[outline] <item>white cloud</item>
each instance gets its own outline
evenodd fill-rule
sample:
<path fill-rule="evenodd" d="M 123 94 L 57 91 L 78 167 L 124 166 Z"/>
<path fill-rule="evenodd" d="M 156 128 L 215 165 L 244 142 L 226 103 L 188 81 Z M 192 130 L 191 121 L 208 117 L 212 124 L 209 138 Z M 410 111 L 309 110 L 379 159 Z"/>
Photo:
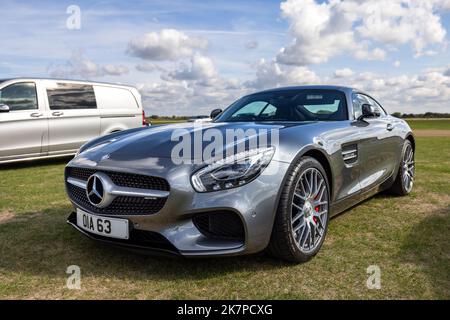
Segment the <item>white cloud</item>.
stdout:
<path fill-rule="evenodd" d="M 129 69 L 125 66 L 121 65 L 105 64 L 107 65 L 99 65 L 94 62 L 85 56 L 82 50 L 74 50 L 69 60 L 62 64 L 52 64 L 47 68 L 47 72 L 53 77 L 62 77 L 60 78 L 75 76 L 87 79 L 92 78 L 106 76 L 120 76 L 129 73 Z"/>
<path fill-rule="evenodd" d="M 370 51 L 366 49 L 360 49 L 356 50 L 354 54 L 355 58 L 362 60 L 385 60 L 386 56 L 386 51 L 383 51 L 385 50 L 378 48 L 376 48 Z"/>
<path fill-rule="evenodd" d="M 150 73 L 158 71 L 165 72 L 166 70 L 162 67 L 155 63 L 151 63 L 146 61 L 143 61 L 135 66 L 136 70 L 143 72 Z"/>
<path fill-rule="evenodd" d="M 413 113 L 430 111 L 439 112 L 447 112 L 450 108 L 450 75 L 446 75 L 444 70 L 426 70 L 419 74 L 403 75 L 388 77 L 382 74 L 368 73 L 368 72 L 357 74 L 346 79 L 347 84 L 365 91 L 372 95 L 390 112 L 399 111 L 407 113 Z M 337 84 L 343 80 L 337 79 L 330 79 L 329 82 Z"/>
<path fill-rule="evenodd" d="M 344 78 L 349 77 L 353 75 L 353 71 L 349 68 L 345 68 L 343 69 L 339 69 L 334 72 L 334 77 L 337 78 Z"/>
<path fill-rule="evenodd" d="M 360 9 L 364 15 L 361 25 L 356 28 L 361 37 L 371 39 L 382 43 L 398 45 L 410 43 L 415 55 L 420 56 L 428 45 L 443 43 L 446 33 L 444 28 L 441 23 L 439 15 L 435 14 L 435 9 L 438 3 L 431 1 L 413 0 L 405 1 L 379 0 L 381 1 L 371 2 L 361 6 Z"/>
<path fill-rule="evenodd" d="M 183 63 L 180 64 L 178 69 L 168 73 L 165 76 L 166 79 L 175 80 L 196 80 L 207 81 L 217 76 L 217 72 L 214 65 L 212 61 L 209 57 L 204 56 L 200 54 L 195 54 L 190 61 L 190 65 Z"/>
<path fill-rule="evenodd" d="M 397 61 L 394 61 L 393 66 L 397 68 L 400 67 L 401 63 L 399 60 L 395 60 Z"/>
<path fill-rule="evenodd" d="M 290 31 L 294 38 L 291 44 L 281 49 L 277 57 L 277 61 L 284 64 L 299 65 L 316 64 L 326 62 L 330 57 L 349 49 L 355 47 L 353 30 L 352 29 L 352 17 L 345 12 L 340 10 L 338 5 L 325 3 L 319 4 L 312 0 L 289 0 L 281 4 L 282 16 L 288 20 L 290 24 Z"/>
<path fill-rule="evenodd" d="M 349 0 L 344 1 L 336 0 L 319 3 L 313 0 L 287 0 L 281 4 L 282 16 L 287 19 L 290 24 L 290 32 L 293 38 L 292 42 L 281 49 L 277 57 L 278 62 L 290 65 L 303 65 L 324 63 L 334 56 L 345 53 L 353 54 L 357 59 L 374 60 L 384 60 L 386 56 L 386 51 L 378 46 L 384 46 L 391 48 L 401 45 L 409 44 L 417 57 L 435 51 L 426 48 L 430 46 L 444 46 L 446 32 L 436 11 L 441 8 L 449 8 L 448 1 L 440 0 L 429 1 L 415 0 L 387 0 L 371 1 Z M 372 49 L 373 44 L 377 46 Z"/>
<path fill-rule="evenodd" d="M 126 67 L 121 65 L 115 66 L 117 65 L 107 64 L 101 67 L 101 73 L 107 75 L 111 75 L 118 76 L 129 73 L 129 69 Z"/>
<path fill-rule="evenodd" d="M 174 61 L 183 58 L 191 57 L 196 50 L 203 50 L 207 48 L 208 43 L 205 39 L 196 37 L 190 37 L 184 33 L 174 29 L 164 29 L 159 32 L 151 32 L 135 38 L 129 42 L 127 52 L 131 55 L 147 60 L 161 61 L 166 60 Z"/>
<path fill-rule="evenodd" d="M 306 67 L 302 66 L 288 66 L 280 64 L 275 61 L 266 61 L 265 59 L 261 59 L 256 66 L 256 78 L 245 83 L 246 87 L 258 89 L 264 89 L 276 87 L 319 83 L 320 81 L 319 77 L 312 71 Z"/>
<path fill-rule="evenodd" d="M 247 91 L 238 86 L 233 86 L 233 81 L 224 81 L 212 87 L 204 86 L 192 81 L 164 81 L 156 83 L 142 83 L 137 86 L 142 96 L 144 105 L 149 115 L 153 114 L 162 115 L 190 115 L 209 114 L 214 108 L 225 108 L 235 100 L 247 92 Z"/>

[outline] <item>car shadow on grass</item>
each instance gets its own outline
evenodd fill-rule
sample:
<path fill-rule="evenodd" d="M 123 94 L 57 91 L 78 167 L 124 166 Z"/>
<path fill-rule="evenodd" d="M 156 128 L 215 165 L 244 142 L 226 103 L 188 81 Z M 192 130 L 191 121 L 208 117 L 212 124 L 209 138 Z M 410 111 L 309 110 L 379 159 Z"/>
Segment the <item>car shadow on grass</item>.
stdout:
<path fill-rule="evenodd" d="M 425 218 L 414 226 L 403 241 L 402 245 L 397 257 L 401 263 L 417 265 L 427 277 L 431 287 L 436 297 L 450 299 L 450 205 L 449 205 L 437 211 L 431 216 Z"/>
<path fill-rule="evenodd" d="M 222 258 L 203 258 L 189 259 L 181 257 L 164 257 L 145 255 L 122 249 L 117 247 L 105 245 L 87 238 L 65 223 L 68 214 L 71 210 L 70 206 L 62 206 L 57 208 L 47 209 L 39 213 L 27 213 L 0 223 L 0 271 L 50 277 L 66 278 L 66 268 L 71 265 L 79 265 L 82 271 L 86 275 L 135 280 L 175 280 L 179 279 L 190 280 L 197 280 L 210 278 L 238 271 L 249 272 L 288 267 L 288 264 L 275 260 L 263 253 L 249 256 Z"/>

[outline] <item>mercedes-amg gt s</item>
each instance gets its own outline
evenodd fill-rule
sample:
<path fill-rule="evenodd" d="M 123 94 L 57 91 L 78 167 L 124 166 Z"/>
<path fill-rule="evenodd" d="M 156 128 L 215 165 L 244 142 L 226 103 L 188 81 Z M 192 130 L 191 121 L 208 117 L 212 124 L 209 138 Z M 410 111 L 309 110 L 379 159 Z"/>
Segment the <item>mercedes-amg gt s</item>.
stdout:
<path fill-rule="evenodd" d="M 70 224 L 89 237 L 113 244 L 145 250 L 179 254 L 183 256 L 224 256 L 255 253 L 266 249 L 276 257 L 293 262 L 307 261 L 318 252 L 325 238 L 330 218 L 382 190 L 388 190 L 399 195 L 408 195 L 413 187 L 415 141 L 409 125 L 403 120 L 390 116 L 373 97 L 356 89 L 334 86 L 300 86 L 274 89 L 251 94 L 241 98 L 224 110 L 216 109 L 211 114 L 211 122 L 176 124 L 134 129 L 94 139 L 83 146 L 76 157 L 66 166 L 65 177 L 67 193 L 75 208 L 67 220 Z"/>

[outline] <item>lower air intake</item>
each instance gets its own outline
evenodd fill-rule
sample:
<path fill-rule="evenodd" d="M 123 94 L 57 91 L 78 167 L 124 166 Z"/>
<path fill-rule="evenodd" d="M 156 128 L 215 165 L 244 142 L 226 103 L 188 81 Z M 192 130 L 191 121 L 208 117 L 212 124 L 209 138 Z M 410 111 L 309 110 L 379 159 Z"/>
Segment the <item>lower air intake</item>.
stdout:
<path fill-rule="evenodd" d="M 241 219 L 236 213 L 227 211 L 218 211 L 216 212 L 203 213 L 196 215 L 193 219 L 193 223 L 201 233 L 207 237 L 237 240 L 245 241 L 245 233 L 243 224 Z"/>

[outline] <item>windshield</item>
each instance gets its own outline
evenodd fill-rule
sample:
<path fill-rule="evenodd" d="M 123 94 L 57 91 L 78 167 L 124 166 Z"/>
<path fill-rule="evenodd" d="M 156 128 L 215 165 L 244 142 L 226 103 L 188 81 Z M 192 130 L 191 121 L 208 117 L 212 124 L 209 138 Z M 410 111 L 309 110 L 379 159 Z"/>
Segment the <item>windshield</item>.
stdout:
<path fill-rule="evenodd" d="M 308 89 L 299 89 L 297 90 L 285 90 L 266 92 L 254 94 L 244 97 L 234 103 L 223 112 L 214 122 L 232 122 L 275 121 L 336 121 L 348 119 L 346 98 L 343 92 L 336 90 Z"/>

